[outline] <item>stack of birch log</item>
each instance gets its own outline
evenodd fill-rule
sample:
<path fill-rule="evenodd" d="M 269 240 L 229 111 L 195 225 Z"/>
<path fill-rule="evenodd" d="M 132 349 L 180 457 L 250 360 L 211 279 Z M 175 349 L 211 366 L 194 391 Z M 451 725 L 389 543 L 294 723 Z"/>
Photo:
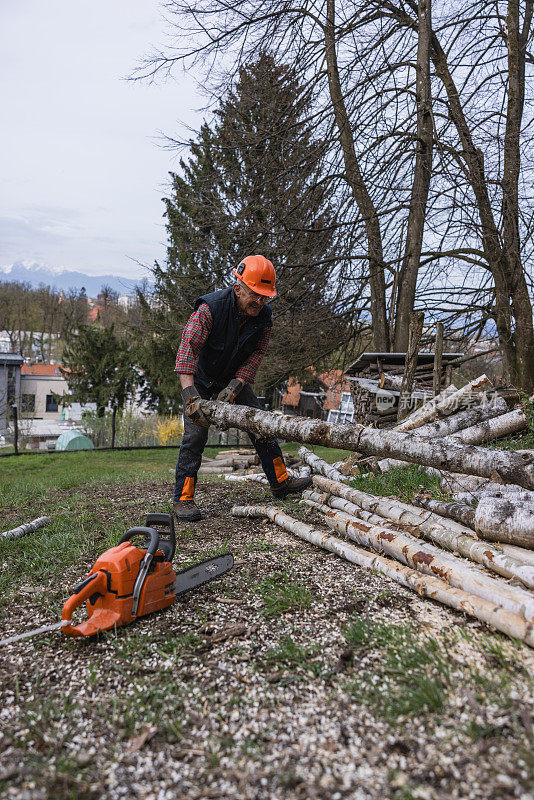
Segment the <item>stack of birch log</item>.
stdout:
<path fill-rule="evenodd" d="M 325 530 L 297 520 L 272 506 L 236 507 L 232 512 L 238 516 L 266 516 L 298 536 L 359 565 L 379 571 L 407 587 L 472 616 L 534 647 L 534 452 L 480 447 L 481 443 L 527 428 L 527 415 L 521 407 L 510 410 L 505 400 L 494 392 L 487 393 L 488 379 L 484 375 L 459 391 L 453 385 L 404 419 L 393 431 L 380 431 L 360 425 L 330 424 L 323 421 L 283 416 L 206 401 L 203 410 L 217 427 L 239 427 L 257 436 L 279 436 L 288 440 L 346 449 L 363 455 L 350 461 L 350 471 L 376 470 L 382 472 L 393 467 L 416 463 L 433 472 L 438 471 L 449 487 L 453 480 L 479 504 L 476 509 L 465 502 L 442 504 L 420 494 L 411 505 L 389 498 L 379 497 L 348 487 L 342 464 L 329 465 L 302 447 L 298 454 L 314 473 L 314 491 L 306 494 L 305 502 L 323 514 L 322 521 L 328 528 L 349 537 L 350 543 Z"/>
<path fill-rule="evenodd" d="M 236 450 L 221 450 L 213 459 L 203 455 L 199 474 L 223 475 L 228 480 L 248 480 L 268 483 L 263 473 L 257 453 L 252 449 L 240 449 Z M 288 454 L 284 454 L 286 464 L 293 464 L 297 467 L 301 467 L 301 461 Z M 295 470 L 291 470 L 292 474 L 296 474 Z"/>
<path fill-rule="evenodd" d="M 222 475 L 228 473 L 240 472 L 243 473 L 249 470 L 254 471 L 258 470 L 259 460 L 254 449 L 235 449 L 220 451 L 214 458 L 210 458 L 203 455 L 201 465 L 199 472 L 202 474 L 209 474 Z"/>

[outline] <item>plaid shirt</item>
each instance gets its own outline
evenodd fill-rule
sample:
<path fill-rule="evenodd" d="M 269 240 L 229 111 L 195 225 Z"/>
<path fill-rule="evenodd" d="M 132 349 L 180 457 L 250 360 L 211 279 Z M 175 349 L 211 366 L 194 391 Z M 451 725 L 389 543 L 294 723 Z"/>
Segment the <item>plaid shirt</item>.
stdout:
<path fill-rule="evenodd" d="M 206 340 L 212 328 L 212 317 L 209 307 L 206 303 L 202 303 L 189 319 L 184 329 L 176 360 L 175 373 L 196 375 L 200 351 Z M 242 380 L 247 383 L 253 384 L 255 380 L 257 371 L 266 351 L 271 335 L 271 327 L 265 329 L 256 349 L 241 366 L 237 371 L 234 377 Z"/>

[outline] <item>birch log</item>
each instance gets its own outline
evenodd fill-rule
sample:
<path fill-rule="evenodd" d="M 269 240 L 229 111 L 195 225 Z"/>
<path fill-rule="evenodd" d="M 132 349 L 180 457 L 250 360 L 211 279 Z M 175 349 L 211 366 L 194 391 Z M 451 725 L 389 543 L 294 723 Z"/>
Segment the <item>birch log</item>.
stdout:
<path fill-rule="evenodd" d="M 321 420 L 280 415 L 244 406 L 236 406 L 226 403 L 203 400 L 201 404 L 202 411 L 211 423 L 221 429 L 236 427 L 260 438 L 272 438 L 279 436 L 289 441 L 316 444 L 363 452 L 370 455 L 386 456 L 424 465 L 487 477 L 497 474 L 505 481 L 516 483 L 530 489 L 534 489 L 534 456 L 526 454 L 519 454 L 509 451 L 492 450 L 435 439 L 424 439 L 413 434 L 373 429 L 358 424 L 328 423 Z"/>
<path fill-rule="evenodd" d="M 370 512 L 400 524 L 406 524 L 420 530 L 422 534 L 438 545 L 483 565 L 492 571 L 509 578 L 516 577 L 529 588 L 534 589 L 534 570 L 531 565 L 522 562 L 510 555 L 503 552 L 501 548 L 476 540 L 470 530 L 453 521 L 448 521 L 429 511 L 422 511 L 416 507 L 383 497 L 377 497 L 329 480 L 320 476 L 314 476 L 313 482 L 321 491 L 338 496 Z"/>
<path fill-rule="evenodd" d="M 522 562 L 527 565 L 534 567 L 534 550 L 532 550 L 500 542 L 499 547 L 505 555 Z"/>
<path fill-rule="evenodd" d="M 433 422 L 438 416 L 447 416 L 458 410 L 468 402 L 472 398 L 473 394 L 478 394 L 489 384 L 489 380 L 485 374 L 471 381 L 462 388 L 451 393 L 446 394 L 446 390 L 423 406 L 413 414 L 402 421 L 399 425 L 395 426 L 394 430 L 399 431 L 408 431 L 418 427 L 428 422 Z"/>
<path fill-rule="evenodd" d="M 0 533 L 0 539 L 16 539 L 33 532 L 44 527 L 50 523 L 50 517 L 44 516 L 35 519 L 28 523 L 23 524 L 13 529 Z"/>
<path fill-rule="evenodd" d="M 379 572 L 421 596 L 426 596 L 454 609 L 465 613 L 487 624 L 513 638 L 519 639 L 534 648 L 534 633 L 533 626 L 520 616 L 496 607 L 492 604 L 473 595 L 450 586 L 438 578 L 426 575 L 384 557 L 370 553 L 343 541 L 326 532 L 295 519 L 273 507 L 265 506 L 233 507 L 232 514 L 239 517 L 267 517 L 284 529 L 298 536 L 302 539 L 337 555 L 361 567 Z"/>
<path fill-rule="evenodd" d="M 501 438 L 522 430 L 527 427 L 528 423 L 527 417 L 522 409 L 516 409 L 512 411 L 486 420 L 470 427 L 459 431 L 450 437 L 454 440 L 468 444 L 479 444 L 483 442 Z"/>
<path fill-rule="evenodd" d="M 311 471 L 315 473 L 320 474 L 337 481 L 346 481 L 347 477 L 342 474 L 334 466 L 329 464 L 325 461 L 313 453 L 307 448 L 303 446 L 298 451 L 298 455 L 300 459 L 311 467 Z"/>
<path fill-rule="evenodd" d="M 325 517 L 326 524 L 338 532 L 345 533 L 355 542 L 378 552 L 391 556 L 402 563 L 426 574 L 435 575 L 455 587 L 473 594 L 523 617 L 530 622 L 534 622 L 534 594 L 521 588 L 509 585 L 482 572 L 474 569 L 466 562 L 428 543 L 422 543 L 410 534 L 397 531 L 392 528 L 353 519 L 344 512 L 331 510 Z"/>
<path fill-rule="evenodd" d="M 428 438 L 444 438 L 450 436 L 455 440 L 470 444 L 480 444 L 488 438 L 497 438 L 493 434 L 498 428 L 484 427 L 479 423 L 491 422 L 493 417 L 500 415 L 506 416 L 507 406 L 505 400 L 495 395 L 491 400 L 482 402 L 473 407 L 464 410 L 450 416 L 422 426 L 416 429 L 416 435 Z M 409 466 L 409 462 L 392 459 L 381 459 L 373 463 L 374 471 L 384 473 L 395 468 L 401 468 Z M 510 432 L 519 428 L 514 428 L 517 423 L 516 418 L 508 419 Z"/>
<path fill-rule="evenodd" d="M 461 499 L 465 497 L 467 502 L 471 502 L 484 496 L 505 497 L 516 500 L 523 500 L 534 503 L 534 492 L 515 484 L 504 484 L 482 478 L 443 471 L 441 473 L 440 488 L 446 493 L 453 494 L 456 498 Z"/>
<path fill-rule="evenodd" d="M 435 415 L 436 405 L 458 391 L 457 387 L 452 384 L 445 388 L 441 393 L 423 403 L 421 406 L 406 417 L 402 422 L 397 424 L 393 429 L 401 431 L 416 428 L 436 419 L 437 413 Z"/>
<path fill-rule="evenodd" d="M 426 509 L 446 518 L 452 519 L 474 530 L 474 525 L 475 509 L 464 503 L 439 501 L 422 495 L 417 495 L 413 500 L 413 505 Z"/>
<path fill-rule="evenodd" d="M 527 548 L 534 549 L 534 504 L 523 501 L 511 501 L 505 498 L 483 497 L 478 504 L 475 514 L 475 529 L 483 538 Z"/>

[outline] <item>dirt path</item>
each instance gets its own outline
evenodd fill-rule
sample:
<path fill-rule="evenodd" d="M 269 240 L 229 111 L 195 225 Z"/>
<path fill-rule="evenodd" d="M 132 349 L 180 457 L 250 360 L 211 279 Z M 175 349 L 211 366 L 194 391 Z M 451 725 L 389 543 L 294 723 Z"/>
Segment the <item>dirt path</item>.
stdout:
<path fill-rule="evenodd" d="M 222 580 L 195 593 L 168 610 L 97 640 L 66 640 L 57 633 L 6 648 L 0 652 L 0 795 L 19 800 L 58 798 L 172 800 L 210 798 L 284 800 L 289 798 L 431 800 L 435 798 L 532 798 L 532 690 L 528 674 L 532 666 L 532 653 L 454 612 L 417 597 L 379 575 L 366 572 L 295 539 L 269 523 L 229 517 L 232 504 L 267 497 L 264 489 L 212 481 L 199 487 L 198 497 L 207 519 L 180 529 L 176 567 L 215 553 L 225 545 L 236 555 L 236 569 Z M 129 526 L 145 511 L 166 508 L 168 485 L 152 483 L 95 490 L 87 501 L 96 531 L 104 531 L 119 506 Z M 0 636 L 57 618 L 58 602 L 47 608 L 42 596 L 46 586 L 22 585 L 0 619 Z M 64 598 L 103 548 L 97 535 L 93 555 L 83 564 L 74 564 L 56 578 L 56 594 Z"/>

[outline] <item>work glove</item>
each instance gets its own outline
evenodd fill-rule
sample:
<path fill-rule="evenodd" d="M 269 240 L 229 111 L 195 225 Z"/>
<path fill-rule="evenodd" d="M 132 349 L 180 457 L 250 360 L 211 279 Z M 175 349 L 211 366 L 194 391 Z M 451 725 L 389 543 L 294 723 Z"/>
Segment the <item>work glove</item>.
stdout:
<path fill-rule="evenodd" d="M 229 403 L 233 403 L 237 396 L 241 391 L 246 382 L 240 379 L 234 378 L 229 383 L 217 396 L 217 401 L 220 401 Z"/>
<path fill-rule="evenodd" d="M 209 427 L 210 423 L 204 414 L 200 407 L 202 399 L 198 391 L 195 386 L 189 386 L 182 389 L 182 398 L 184 406 L 184 413 L 192 422 L 201 427 Z"/>

